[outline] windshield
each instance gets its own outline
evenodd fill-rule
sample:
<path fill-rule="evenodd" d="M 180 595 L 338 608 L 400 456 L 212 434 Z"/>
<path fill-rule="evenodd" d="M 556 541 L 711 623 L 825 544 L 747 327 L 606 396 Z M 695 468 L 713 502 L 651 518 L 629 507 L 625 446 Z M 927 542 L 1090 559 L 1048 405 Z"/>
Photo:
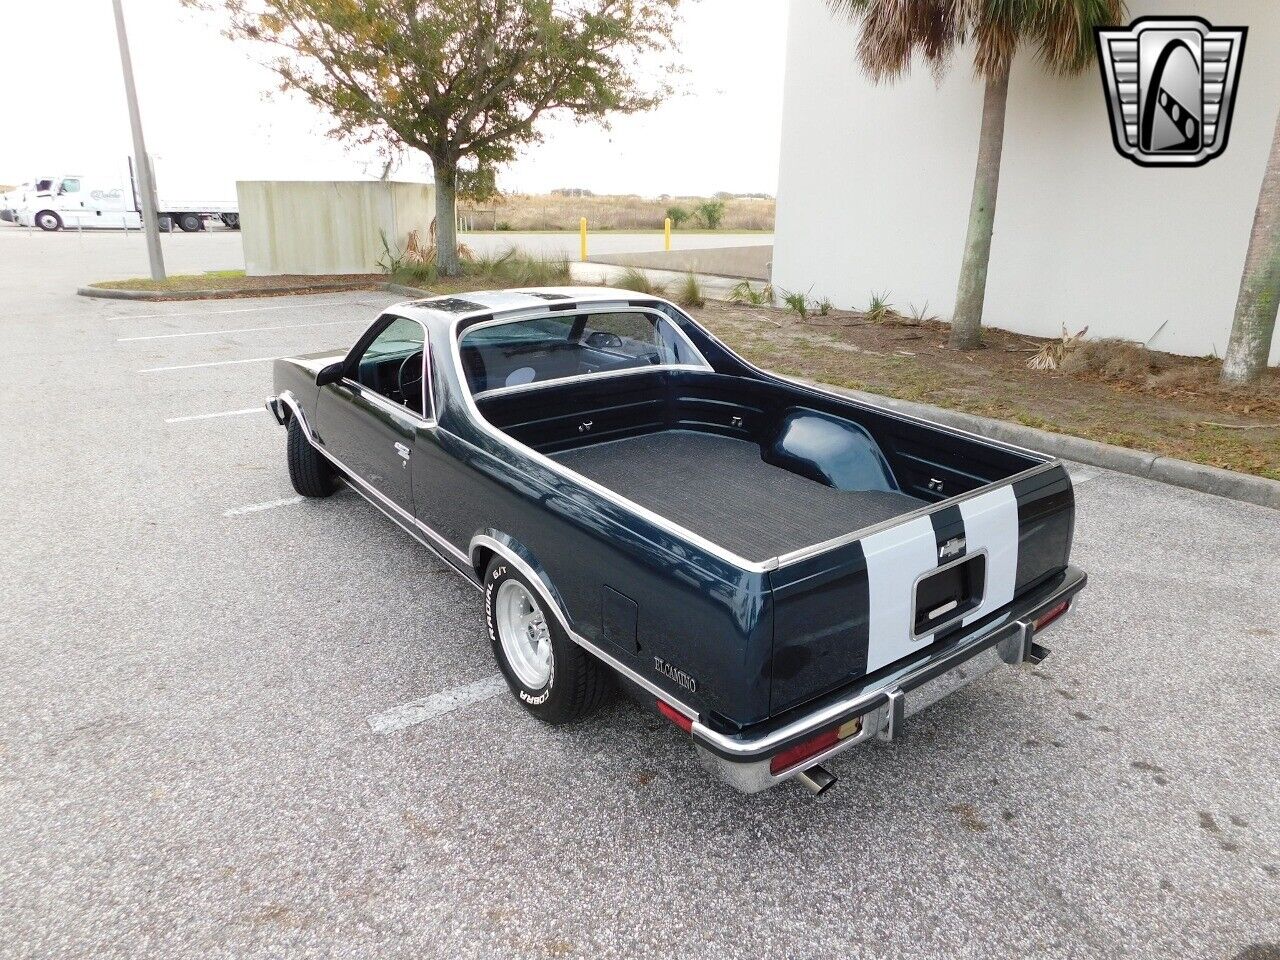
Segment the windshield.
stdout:
<path fill-rule="evenodd" d="M 463 333 L 459 343 L 462 362 L 473 395 L 491 390 L 548 382 L 578 376 L 660 366 L 709 366 L 669 320 L 649 311 L 613 311 L 587 314 L 557 314 L 506 323 L 484 325 Z"/>

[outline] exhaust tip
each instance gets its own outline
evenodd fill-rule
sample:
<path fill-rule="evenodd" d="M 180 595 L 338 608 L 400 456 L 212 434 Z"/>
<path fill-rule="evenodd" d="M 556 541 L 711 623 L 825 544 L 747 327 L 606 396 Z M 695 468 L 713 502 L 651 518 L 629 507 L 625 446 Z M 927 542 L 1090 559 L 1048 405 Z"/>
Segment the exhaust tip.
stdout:
<path fill-rule="evenodd" d="M 815 795 L 820 795 L 837 783 L 837 778 L 821 765 L 815 765 L 794 775 L 794 779 Z"/>

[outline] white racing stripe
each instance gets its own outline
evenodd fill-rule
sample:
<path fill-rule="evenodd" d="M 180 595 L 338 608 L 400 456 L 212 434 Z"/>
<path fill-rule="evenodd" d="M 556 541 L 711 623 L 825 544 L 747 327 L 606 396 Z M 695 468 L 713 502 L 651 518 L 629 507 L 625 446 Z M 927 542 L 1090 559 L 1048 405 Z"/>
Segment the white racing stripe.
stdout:
<path fill-rule="evenodd" d="M 166 419 L 165 423 L 176 423 L 245 415 L 267 413 L 264 405 L 237 410 L 176 417 Z"/>
<path fill-rule="evenodd" d="M 227 510 L 223 512 L 223 517 L 234 517 L 254 513 L 303 502 L 305 498 L 301 496 L 296 496 Z"/>
<path fill-rule="evenodd" d="M 1017 502 L 1012 485 L 1005 485 L 982 495 L 961 502 L 959 506 L 964 523 L 967 548 L 970 553 L 985 548 L 988 552 L 986 576 L 986 595 L 981 605 L 963 619 L 962 623 L 967 625 L 1010 603 L 1014 597 L 1018 559 L 1019 527 Z"/>
<path fill-rule="evenodd" d="M 862 539 L 862 547 L 865 555 L 869 593 L 868 657 L 867 672 L 872 672 L 907 655 L 932 641 L 932 633 L 913 641 L 914 614 L 912 585 L 920 575 L 936 568 L 938 564 L 937 545 L 932 522 L 927 515 L 886 529 Z"/>
<path fill-rule="evenodd" d="M 493 698 L 506 690 L 507 686 L 502 675 L 496 674 L 470 684 L 454 687 L 421 699 L 409 702 L 367 717 L 368 724 L 375 732 L 386 733 L 398 731 L 433 719 L 465 706 Z"/>
<path fill-rule="evenodd" d="M 117 343 L 219 335 L 226 335 L 250 332 L 276 331 L 346 324 L 361 324 L 368 327 L 369 319 L 362 317 L 351 319 L 243 328 L 233 328 L 211 331 L 205 331 L 159 334 L 117 338 Z"/>
<path fill-rule="evenodd" d="M 140 369 L 137 373 L 148 373 L 185 370 L 191 369 L 250 363 L 269 362 L 282 358 L 274 356 L 266 357 L 251 358 L 199 363 Z"/>

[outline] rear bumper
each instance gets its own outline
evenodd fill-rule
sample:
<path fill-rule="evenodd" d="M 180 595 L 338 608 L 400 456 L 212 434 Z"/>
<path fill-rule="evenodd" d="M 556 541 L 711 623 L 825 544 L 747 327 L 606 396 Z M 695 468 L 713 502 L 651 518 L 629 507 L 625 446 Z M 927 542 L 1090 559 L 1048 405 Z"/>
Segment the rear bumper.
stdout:
<path fill-rule="evenodd" d="M 1086 584 L 1086 574 L 1070 566 L 1057 577 L 964 634 L 881 673 L 871 680 L 859 681 L 784 716 L 729 735 L 695 721 L 691 730 L 700 764 L 742 792 L 753 793 L 767 789 L 855 745 L 873 739 L 891 740 L 902 733 L 906 719 L 1002 664 L 1038 663 L 1049 652 L 1036 642 L 1035 620 L 1065 601 L 1069 603 Z M 836 727 L 855 730 L 831 747 L 775 774 L 769 764 L 775 755 Z"/>

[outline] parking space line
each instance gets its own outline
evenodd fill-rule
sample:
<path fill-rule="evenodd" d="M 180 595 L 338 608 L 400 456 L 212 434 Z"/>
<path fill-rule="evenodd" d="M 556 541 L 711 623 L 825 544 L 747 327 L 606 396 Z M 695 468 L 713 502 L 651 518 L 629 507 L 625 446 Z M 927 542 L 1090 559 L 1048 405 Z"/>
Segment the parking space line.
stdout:
<path fill-rule="evenodd" d="M 226 329 L 213 331 L 204 331 L 162 334 L 117 338 L 118 343 L 166 339 L 235 334 L 240 333 L 301 329 L 331 325 L 352 324 L 368 325 L 368 318 L 354 318 L 350 319 L 281 325 Z"/>
<path fill-rule="evenodd" d="M 234 517 L 268 510 L 284 506 L 300 503 L 306 498 L 300 496 L 296 496 L 227 510 L 223 512 L 223 517 Z"/>
<path fill-rule="evenodd" d="M 383 712 L 367 716 L 367 722 L 374 731 L 380 733 L 390 733 L 420 724 L 468 705 L 490 699 L 507 689 L 506 682 L 500 673 L 478 681 L 451 688 L 424 698 L 406 703 Z"/>
<path fill-rule="evenodd" d="M 164 423 L 176 423 L 253 414 L 266 412 L 262 405 L 250 408 L 237 410 L 167 418 Z"/>
<path fill-rule="evenodd" d="M 249 363 L 274 361 L 281 358 L 274 356 L 251 358 L 169 366 L 140 369 L 137 373 L 147 373 L 173 371 Z"/>
<path fill-rule="evenodd" d="M 297 309 L 316 306 L 341 305 L 374 305 L 381 301 L 353 300 L 340 300 L 336 301 L 311 301 L 270 306 L 266 306 L 225 310 L 143 315 L 121 315 L 112 319 L 140 320 L 145 319 L 164 319 L 188 317 L 201 317 L 221 315 L 262 312 L 285 309 Z"/>

